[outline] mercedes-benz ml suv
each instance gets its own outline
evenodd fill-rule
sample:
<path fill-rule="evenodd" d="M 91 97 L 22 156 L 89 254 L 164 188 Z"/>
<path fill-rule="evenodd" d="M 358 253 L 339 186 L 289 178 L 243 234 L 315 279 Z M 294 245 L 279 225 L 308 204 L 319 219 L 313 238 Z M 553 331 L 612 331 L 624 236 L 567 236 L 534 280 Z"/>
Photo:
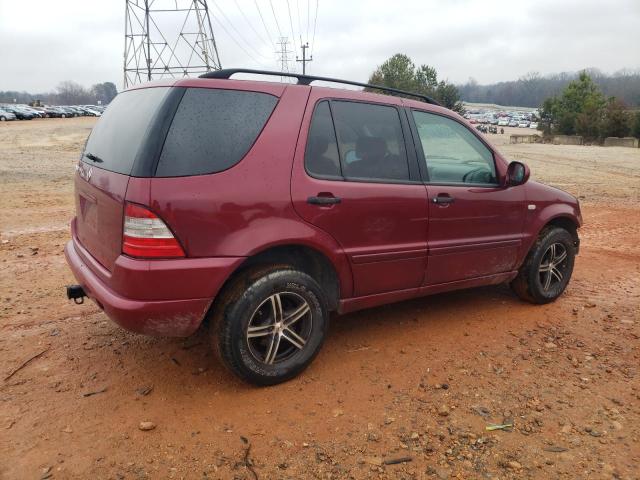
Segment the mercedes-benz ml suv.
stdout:
<path fill-rule="evenodd" d="M 529 168 L 521 162 L 509 162 L 459 115 L 420 95 L 380 88 L 398 96 L 309 85 L 319 78 L 299 75 L 297 84 L 229 79 L 238 70 L 222 70 L 197 78 L 138 85 L 118 95 L 92 130 L 75 174 L 76 215 L 71 224 L 72 237 L 64 252 L 79 284 L 68 287 L 69 298 L 90 297 L 112 320 L 128 330 L 150 335 L 189 336 L 206 321 L 212 333 L 212 344 L 226 366 L 247 381 L 262 385 L 286 381 L 301 372 L 317 354 L 326 335 L 330 311 L 342 313 L 445 291 L 509 282 L 519 297 L 538 304 L 554 301 L 568 285 L 579 245 L 577 232 L 582 222 L 578 201 L 568 193 L 529 180 Z"/>

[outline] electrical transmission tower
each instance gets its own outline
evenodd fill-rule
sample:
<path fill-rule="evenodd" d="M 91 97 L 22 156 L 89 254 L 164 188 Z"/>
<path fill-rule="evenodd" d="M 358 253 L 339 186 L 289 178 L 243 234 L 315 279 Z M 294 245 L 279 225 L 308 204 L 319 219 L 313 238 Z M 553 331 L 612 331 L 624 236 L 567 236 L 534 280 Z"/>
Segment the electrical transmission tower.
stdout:
<path fill-rule="evenodd" d="M 124 73 L 124 88 L 137 83 L 168 77 L 183 77 L 220 69 L 221 65 L 210 19 L 206 0 L 126 0 L 125 26 Z"/>
<path fill-rule="evenodd" d="M 280 46 L 280 50 L 276 51 L 276 53 L 278 56 L 278 61 L 280 64 L 280 71 L 288 73 L 290 72 L 289 65 L 290 59 L 290 55 L 293 51 L 288 50 L 288 46 L 289 42 L 287 37 L 280 37 L 279 41 L 275 43 Z"/>

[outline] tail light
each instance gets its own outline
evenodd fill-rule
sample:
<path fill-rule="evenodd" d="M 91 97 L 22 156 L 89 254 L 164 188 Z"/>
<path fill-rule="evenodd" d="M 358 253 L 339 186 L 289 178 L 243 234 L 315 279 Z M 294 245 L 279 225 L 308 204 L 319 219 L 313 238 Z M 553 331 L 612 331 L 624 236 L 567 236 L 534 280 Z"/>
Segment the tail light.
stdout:
<path fill-rule="evenodd" d="M 184 251 L 172 232 L 160 218 L 145 207 L 130 203 L 126 203 L 125 210 L 122 250 L 124 254 L 134 257 L 145 258 L 172 258 L 185 257 Z"/>

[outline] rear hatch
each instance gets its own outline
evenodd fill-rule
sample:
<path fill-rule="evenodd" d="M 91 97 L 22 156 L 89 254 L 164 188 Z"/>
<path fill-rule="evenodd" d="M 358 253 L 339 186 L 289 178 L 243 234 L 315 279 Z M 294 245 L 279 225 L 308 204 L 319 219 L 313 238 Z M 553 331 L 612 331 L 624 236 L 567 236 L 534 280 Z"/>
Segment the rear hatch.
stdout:
<path fill-rule="evenodd" d="M 90 134 L 78 165 L 75 179 L 76 213 L 75 229 L 78 241 L 101 265 L 111 271 L 122 249 L 124 203 L 131 175 L 146 177 L 144 156 L 158 148 L 149 138 L 157 138 L 153 130 L 163 123 L 165 100 L 171 97 L 169 87 L 155 87 L 127 91 L 120 94 L 113 100 Z"/>

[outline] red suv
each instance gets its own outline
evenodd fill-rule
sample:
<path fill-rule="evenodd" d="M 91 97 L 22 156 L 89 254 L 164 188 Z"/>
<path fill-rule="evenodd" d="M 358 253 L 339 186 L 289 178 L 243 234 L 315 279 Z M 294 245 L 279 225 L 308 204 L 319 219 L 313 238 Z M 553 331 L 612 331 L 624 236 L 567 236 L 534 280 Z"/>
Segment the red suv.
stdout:
<path fill-rule="evenodd" d="M 67 295 L 79 301 L 86 295 L 95 301 L 112 320 L 128 330 L 150 335 L 189 336 L 206 320 L 210 323 L 212 343 L 224 363 L 244 380 L 261 385 L 280 383 L 300 373 L 316 356 L 326 334 L 330 312 L 342 313 L 450 290 L 510 282 L 517 295 L 536 304 L 553 301 L 566 289 L 579 245 L 577 231 L 582 222 L 578 201 L 565 192 L 529 180 L 529 170 L 522 162 L 508 162 L 460 116 L 423 96 L 381 87 L 406 98 L 358 91 L 310 86 L 311 81 L 328 79 L 299 75 L 297 84 L 229 79 L 238 69 L 212 72 L 197 78 L 140 85 L 118 94 L 90 134 L 75 175 L 76 215 L 71 224 L 72 239 L 65 247 L 66 258 L 80 285 L 68 286 Z"/>

